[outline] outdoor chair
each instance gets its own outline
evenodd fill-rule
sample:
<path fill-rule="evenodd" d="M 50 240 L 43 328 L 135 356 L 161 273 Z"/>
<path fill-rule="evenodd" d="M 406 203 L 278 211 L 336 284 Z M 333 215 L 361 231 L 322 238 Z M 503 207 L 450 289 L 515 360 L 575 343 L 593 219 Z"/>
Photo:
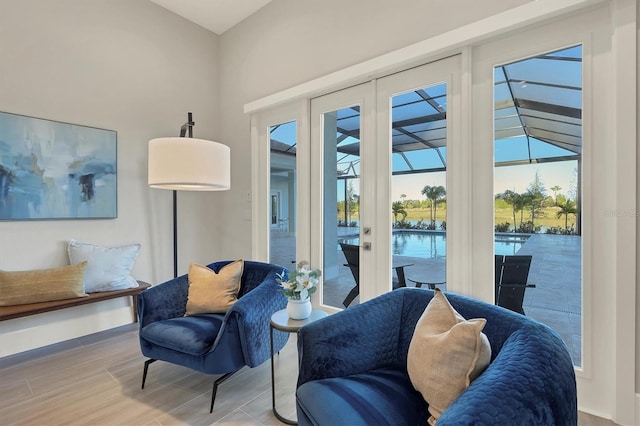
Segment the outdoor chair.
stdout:
<path fill-rule="evenodd" d="M 214 381 L 210 409 L 212 413 L 218 385 L 244 366 L 255 367 L 270 359 L 270 319 L 273 313 L 286 307 L 287 299 L 279 290 L 277 279 L 279 274 L 288 272 L 283 267 L 267 263 L 244 261 L 244 267 L 237 301 L 223 314 L 210 313 L 185 316 L 188 296 L 189 282 L 187 274 L 147 289 L 138 296 L 139 336 L 141 351 L 148 359 L 144 364 L 142 383 L 144 389 L 148 368 L 154 361 L 159 360 L 187 367 L 203 373 L 222 375 Z M 278 332 L 274 334 L 274 351 L 280 351 L 285 344 L 289 334 Z M 217 272 L 231 261 L 214 262 L 207 267 Z"/>
<path fill-rule="evenodd" d="M 345 257 L 347 263 L 343 266 L 349 267 L 355 281 L 355 286 L 351 289 L 346 297 L 343 302 L 344 308 L 348 307 L 359 293 L 359 246 L 345 243 L 339 243 Z"/>
<path fill-rule="evenodd" d="M 340 243 L 341 248 L 347 262 L 347 263 L 343 265 L 349 267 L 354 278 L 356 284 L 349 292 L 343 302 L 344 308 L 348 307 L 359 293 L 359 246 L 345 243 Z M 394 280 L 392 287 L 394 290 L 402 287 L 406 287 L 406 282 L 404 268 L 413 264 L 401 262 L 402 263 L 393 264 L 392 267 L 396 271 L 397 281 Z"/>
<path fill-rule="evenodd" d="M 523 302 L 526 288 L 535 288 L 535 284 L 528 283 L 528 278 L 532 257 L 529 255 L 495 255 L 495 301 L 496 305 L 503 307 L 524 315 Z"/>
<path fill-rule="evenodd" d="M 434 281 L 426 281 L 423 279 L 418 280 L 409 278 L 408 280 L 414 283 L 416 288 L 421 288 L 424 284 L 428 289 L 432 290 L 436 290 L 437 286 L 444 286 L 446 285 L 446 281 L 433 282 Z"/>

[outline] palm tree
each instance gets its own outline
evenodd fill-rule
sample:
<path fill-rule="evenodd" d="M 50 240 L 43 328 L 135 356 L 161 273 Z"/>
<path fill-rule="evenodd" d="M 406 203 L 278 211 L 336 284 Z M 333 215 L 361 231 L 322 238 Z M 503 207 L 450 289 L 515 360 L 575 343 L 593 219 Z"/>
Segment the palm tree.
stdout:
<path fill-rule="evenodd" d="M 557 192 L 561 190 L 562 189 L 560 186 L 556 185 L 550 188 L 554 193 L 554 205 L 556 206 L 558 205 L 557 198 Z"/>
<path fill-rule="evenodd" d="M 519 209 L 516 207 L 520 206 L 521 211 L 521 203 L 519 200 L 521 199 L 521 195 L 511 190 L 506 190 L 502 193 L 497 195 L 496 198 L 504 200 L 508 204 L 512 206 L 513 219 L 514 227 L 514 233 L 517 228 L 516 214 Z"/>
<path fill-rule="evenodd" d="M 399 201 L 397 201 L 392 203 L 392 213 L 394 217 L 394 222 L 398 222 L 397 216 L 400 214 L 401 216 L 402 214 L 402 219 L 400 220 L 404 220 L 408 213 L 404 210 L 403 203 Z"/>
<path fill-rule="evenodd" d="M 566 200 L 564 204 L 560 205 L 560 209 L 556 214 L 557 219 L 561 218 L 564 214 L 565 218 L 565 230 L 568 230 L 568 214 L 574 214 L 574 216 L 577 212 L 577 209 L 575 204 L 572 200 L 568 199 L 569 200 Z"/>
<path fill-rule="evenodd" d="M 427 185 L 421 191 L 422 195 L 426 196 L 431 202 L 431 221 L 433 225 L 435 222 L 437 211 L 437 205 L 438 201 L 442 199 L 446 194 L 446 189 L 442 186 L 431 186 Z"/>
<path fill-rule="evenodd" d="M 529 198 L 527 194 L 517 194 L 516 200 L 515 201 L 514 208 L 515 210 L 520 212 L 520 226 L 522 226 L 523 220 L 523 215 L 525 206 L 529 203 Z"/>

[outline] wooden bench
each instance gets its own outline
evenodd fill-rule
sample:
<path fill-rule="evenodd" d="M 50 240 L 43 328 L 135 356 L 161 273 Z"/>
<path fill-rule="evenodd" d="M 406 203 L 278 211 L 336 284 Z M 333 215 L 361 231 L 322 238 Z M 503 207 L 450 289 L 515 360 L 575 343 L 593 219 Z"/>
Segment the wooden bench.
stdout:
<path fill-rule="evenodd" d="M 137 309 L 137 295 L 152 285 L 142 281 L 138 281 L 139 286 L 135 288 L 101 292 L 89 293 L 88 296 L 68 299 L 27 304 L 7 306 L 0 306 L 0 321 L 29 316 L 42 313 L 103 301 L 126 296 L 131 296 L 133 303 L 134 321 L 138 322 Z"/>

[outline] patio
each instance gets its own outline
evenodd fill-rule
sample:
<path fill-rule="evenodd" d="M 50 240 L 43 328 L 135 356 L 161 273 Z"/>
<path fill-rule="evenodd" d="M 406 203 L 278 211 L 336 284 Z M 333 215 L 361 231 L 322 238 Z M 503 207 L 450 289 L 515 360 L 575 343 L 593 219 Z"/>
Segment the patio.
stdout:
<path fill-rule="evenodd" d="M 536 288 L 528 289 L 525 294 L 524 308 L 527 315 L 549 326 L 559 334 L 572 354 L 574 365 L 581 366 L 581 236 L 566 235 L 532 234 L 520 249 L 517 254 L 532 255 L 532 262 L 528 282 L 536 284 Z M 324 287 L 324 304 L 342 308 L 342 303 L 349 290 L 356 284 L 348 267 L 340 266 L 338 277 L 323 281 Z M 271 235 L 271 261 L 291 268 L 291 262 L 295 257 L 294 249 L 295 245 L 294 237 L 285 232 L 273 231 Z M 399 257 L 414 265 L 406 268 L 407 279 L 419 279 L 423 277 L 444 277 L 444 258 L 433 260 L 411 257 Z M 344 260 L 341 252 L 336 244 L 340 259 Z M 341 233 L 354 232 L 354 227 Z M 356 298 L 352 305 L 357 304 L 360 299 Z M 408 286 L 413 284 L 407 280 Z"/>

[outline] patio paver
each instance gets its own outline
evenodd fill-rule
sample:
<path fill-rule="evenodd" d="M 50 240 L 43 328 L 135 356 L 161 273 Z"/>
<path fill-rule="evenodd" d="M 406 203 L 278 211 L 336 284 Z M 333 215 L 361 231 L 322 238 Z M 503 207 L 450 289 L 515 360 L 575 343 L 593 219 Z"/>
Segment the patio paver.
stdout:
<path fill-rule="evenodd" d="M 556 331 L 566 344 L 576 366 L 581 365 L 581 236 L 575 236 L 540 234 L 532 234 L 517 254 L 532 255 L 532 262 L 528 280 L 537 286 L 526 291 L 523 305 L 526 315 L 547 325 Z M 342 301 L 355 282 L 349 269 L 340 264 L 338 276 L 324 281 L 324 304 L 342 308 Z M 444 277 L 445 261 L 444 257 L 435 260 L 397 256 L 402 260 L 406 260 L 414 266 L 406 268 L 407 279 L 426 277 L 439 281 Z M 291 268 L 291 260 L 295 259 L 294 248 L 294 238 L 284 233 L 273 231 L 272 236 L 272 262 Z M 342 229 L 341 235 L 357 232 L 354 228 Z M 340 261 L 346 262 L 336 243 Z M 359 299 L 355 298 L 353 305 L 359 303 Z"/>

